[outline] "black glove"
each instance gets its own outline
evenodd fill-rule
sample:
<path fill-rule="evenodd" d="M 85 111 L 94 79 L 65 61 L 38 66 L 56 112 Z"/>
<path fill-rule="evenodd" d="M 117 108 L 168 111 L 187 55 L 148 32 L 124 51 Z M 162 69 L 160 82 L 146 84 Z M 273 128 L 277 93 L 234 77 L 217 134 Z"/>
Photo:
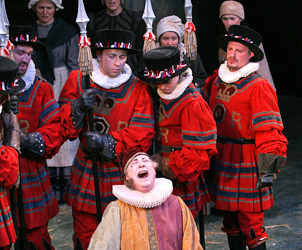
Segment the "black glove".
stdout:
<path fill-rule="evenodd" d="M 97 132 L 92 132 L 88 131 L 84 133 L 84 136 L 86 140 L 86 144 L 89 151 L 98 152 L 100 153 L 108 159 L 113 161 L 116 157 L 115 148 L 117 142 L 116 141 L 113 137 L 112 135 L 105 134 L 101 134 Z"/>
<path fill-rule="evenodd" d="M 103 140 L 103 135 L 97 132 L 92 132 L 88 131 L 84 133 L 84 136 L 86 140 L 86 144 L 89 151 L 96 152 L 102 151 L 104 147 Z"/>
<path fill-rule="evenodd" d="M 10 95 L 10 100 L 6 101 L 3 105 L 3 109 L 6 113 L 10 113 L 11 112 L 15 114 L 15 115 L 19 114 L 19 108 L 18 110 L 19 105 L 19 101 L 18 96 L 14 95 Z"/>
<path fill-rule="evenodd" d="M 38 132 L 34 132 L 30 133 L 24 132 L 21 129 L 20 136 L 20 145 L 22 152 L 22 156 L 23 154 L 23 149 L 25 149 L 25 155 L 29 156 L 26 152 L 26 151 L 30 151 L 30 153 L 33 153 L 42 156 L 44 155 L 44 141 L 41 134 Z"/>
<path fill-rule="evenodd" d="M 256 189 L 260 189 L 272 186 L 274 181 L 276 178 L 276 174 L 284 163 L 286 159 L 287 158 L 279 155 L 278 155 L 266 153 L 259 153 L 258 156 L 258 165 L 260 177 L 259 175 L 256 186 Z"/>
<path fill-rule="evenodd" d="M 2 115 L 3 124 L 4 132 L 3 145 L 8 146 L 10 146 L 14 148 L 20 153 L 20 137 L 19 135 L 20 129 L 19 125 L 18 120 L 15 114 L 11 113 L 9 114 L 4 112 Z"/>
<path fill-rule="evenodd" d="M 260 189 L 268 187 L 271 187 L 272 186 L 275 179 L 274 174 L 260 174 L 262 175 L 258 178 L 257 182 L 256 189 Z"/>
<path fill-rule="evenodd" d="M 86 89 L 77 100 L 75 100 L 77 107 L 81 112 L 85 113 L 89 110 L 88 109 L 92 108 L 95 102 L 95 98 L 97 93 L 98 93 L 98 90 L 94 88 L 89 88 L 91 89 Z"/>
<path fill-rule="evenodd" d="M 85 90 L 84 91 L 80 97 L 72 102 L 71 105 L 72 118 L 75 129 L 79 129 L 83 128 L 83 120 L 88 110 L 94 105 L 95 101 L 96 94 L 98 93 L 98 90 L 94 88 L 90 88 Z"/>

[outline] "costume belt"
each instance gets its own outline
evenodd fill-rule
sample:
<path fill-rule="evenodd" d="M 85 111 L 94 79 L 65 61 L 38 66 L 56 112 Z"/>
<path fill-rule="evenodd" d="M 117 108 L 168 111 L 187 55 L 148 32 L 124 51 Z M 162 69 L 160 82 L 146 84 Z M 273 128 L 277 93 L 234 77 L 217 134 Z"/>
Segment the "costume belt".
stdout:
<path fill-rule="evenodd" d="M 176 150 L 180 150 L 183 148 L 179 147 L 175 147 L 163 145 L 160 146 L 160 151 L 166 153 L 170 153 Z"/>
<path fill-rule="evenodd" d="M 217 136 L 217 142 L 223 143 L 238 144 L 255 144 L 255 139 L 236 138 L 232 138 L 220 136 Z"/>

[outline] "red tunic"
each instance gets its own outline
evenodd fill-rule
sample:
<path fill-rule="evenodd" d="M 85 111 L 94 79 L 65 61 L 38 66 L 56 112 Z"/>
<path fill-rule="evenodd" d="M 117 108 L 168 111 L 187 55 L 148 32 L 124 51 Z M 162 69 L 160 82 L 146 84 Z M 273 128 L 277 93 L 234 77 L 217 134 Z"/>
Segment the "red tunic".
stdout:
<path fill-rule="evenodd" d="M 7 246 L 16 241 L 16 235 L 12 218 L 11 209 L 10 194 L 9 190 L 13 185 L 16 182 L 19 170 L 18 155 L 17 151 L 13 148 L 8 146 L 1 145 L 0 148 L 0 248 L 6 246 Z"/>
<path fill-rule="evenodd" d="M 181 197 L 189 208 L 195 218 L 196 210 L 201 210 L 201 205 L 210 201 L 209 195 L 202 171 L 208 170 L 210 166 L 210 158 L 216 154 L 216 125 L 211 112 L 207 104 L 194 86 L 191 83 L 188 88 L 177 98 L 170 100 L 161 99 L 159 119 L 158 127 L 160 131 L 158 140 L 160 141 L 162 155 L 170 158 L 169 166 L 177 179 L 173 182 L 173 194 Z"/>
<path fill-rule="evenodd" d="M 204 88 L 202 92 L 204 96 L 208 101 L 214 115 L 215 120 L 217 124 L 217 135 L 230 138 L 236 138 L 255 139 L 255 144 L 239 144 L 223 143 L 217 142 L 217 147 L 218 153 L 216 157 L 216 174 L 212 188 L 212 194 L 216 204 L 216 208 L 229 211 L 239 211 L 256 212 L 268 209 L 273 205 L 273 192 L 272 188 L 265 188 L 260 191 L 255 189 L 259 171 L 257 161 L 257 155 L 260 153 L 266 153 L 286 156 L 287 144 L 287 140 L 282 133 L 283 129 L 283 124 L 278 106 L 278 102 L 276 94 L 274 90 L 267 80 L 261 77 L 255 72 L 231 84 L 224 83 L 218 76 L 218 69 L 207 80 Z"/>
<path fill-rule="evenodd" d="M 95 129 L 101 133 L 106 134 L 111 134 L 118 141 L 115 147 L 117 158 L 121 151 L 134 147 L 138 147 L 145 152 L 150 148 L 154 134 L 154 120 L 152 100 L 147 86 L 137 78 L 132 75 L 128 81 L 117 88 L 109 89 L 102 88 L 92 82 L 90 86 L 99 90 L 93 110 Z M 70 177 L 64 197 L 68 205 L 72 206 L 77 210 L 87 212 L 92 214 L 96 214 L 92 163 L 91 159 L 87 158 L 81 147 L 79 148 L 73 164 Z M 62 90 L 59 100 L 60 103 L 68 103 L 61 107 L 62 124 L 65 129 L 65 137 L 72 140 L 79 136 L 82 145 L 86 148 L 83 132 L 88 130 L 86 121 L 83 129 L 75 129 L 72 121 L 70 101 L 78 99 L 85 88 L 85 81 L 79 81 L 81 74 L 77 71 L 72 71 Z M 119 167 L 116 159 L 115 161 L 102 163 L 98 160 L 99 176 L 99 181 L 102 212 L 110 202 L 116 199 L 112 193 L 112 185 L 118 185 L 123 184 L 123 171 Z"/>
<path fill-rule="evenodd" d="M 27 90 L 19 96 L 19 111 L 21 113 L 17 116 L 19 120 L 20 128 L 24 131 L 29 133 L 34 132 L 39 132 L 43 137 L 45 148 L 45 153 L 43 157 L 36 155 L 35 158 L 21 157 L 20 162 L 24 207 L 26 229 L 32 229 L 44 225 L 59 212 L 59 207 L 52 188 L 48 174 L 45 168 L 47 159 L 51 158 L 56 153 L 57 153 L 62 142 L 59 106 L 54 97 L 52 86 L 46 82 L 41 80 L 36 77 L 33 85 Z"/>

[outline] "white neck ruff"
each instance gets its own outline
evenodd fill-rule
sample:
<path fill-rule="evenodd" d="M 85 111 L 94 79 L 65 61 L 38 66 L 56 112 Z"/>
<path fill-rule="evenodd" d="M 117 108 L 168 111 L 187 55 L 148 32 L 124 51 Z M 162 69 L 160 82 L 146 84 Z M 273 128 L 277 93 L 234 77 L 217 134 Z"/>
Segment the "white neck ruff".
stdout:
<path fill-rule="evenodd" d="M 250 62 L 246 65 L 238 70 L 233 72 L 229 70 L 229 69 L 227 66 L 227 61 L 224 62 L 224 63 L 220 65 L 219 70 L 219 76 L 222 81 L 226 83 L 232 83 L 237 81 L 242 78 L 247 76 L 256 71 L 259 69 L 259 63 L 254 62 Z"/>
<path fill-rule="evenodd" d="M 24 80 L 25 84 L 25 88 L 24 88 L 18 93 L 22 93 L 24 92 L 31 87 L 34 82 L 35 77 L 36 75 L 36 71 L 34 62 L 31 59 L 26 72 L 23 76 L 20 77 Z"/>
<path fill-rule="evenodd" d="M 186 71 L 181 74 L 179 82 L 176 87 L 174 91 L 170 94 L 164 94 L 158 87 L 157 91 L 158 95 L 163 99 L 168 100 L 172 100 L 177 98 L 182 94 L 192 81 L 193 80 L 192 71 L 189 67 Z"/>
<path fill-rule="evenodd" d="M 130 76 L 132 75 L 132 71 L 129 65 L 125 63 L 124 69 L 123 70 L 117 77 L 113 78 L 110 77 L 105 75 L 100 71 L 98 61 L 95 59 L 93 59 L 93 69 L 91 77 L 92 81 L 102 88 L 109 89 L 116 88 L 120 86 L 124 83 L 129 80 Z"/>
<path fill-rule="evenodd" d="M 146 193 L 140 192 L 135 190 L 131 190 L 124 185 L 113 185 L 113 194 L 120 200 L 130 205 L 140 208 L 152 208 L 160 205 L 172 194 L 173 188 L 172 181 L 168 179 L 164 178 L 156 178 L 155 181 L 154 186 L 152 190 Z"/>

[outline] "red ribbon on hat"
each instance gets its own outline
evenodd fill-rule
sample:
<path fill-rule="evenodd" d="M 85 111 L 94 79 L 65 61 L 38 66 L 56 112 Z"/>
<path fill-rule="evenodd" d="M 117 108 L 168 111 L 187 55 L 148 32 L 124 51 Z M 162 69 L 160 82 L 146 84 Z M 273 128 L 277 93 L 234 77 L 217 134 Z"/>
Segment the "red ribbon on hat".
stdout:
<path fill-rule="evenodd" d="M 156 40 L 156 36 L 152 33 L 154 32 L 147 31 L 143 36 L 144 41 L 145 40 L 149 40 L 154 41 Z"/>
<path fill-rule="evenodd" d="M 25 39 L 23 35 L 21 33 L 20 37 L 20 41 L 25 41 Z"/>
<path fill-rule="evenodd" d="M 91 44 L 90 39 L 86 36 L 80 36 L 78 44 L 80 48 L 89 47 Z"/>
<path fill-rule="evenodd" d="M 191 32 L 195 32 L 196 29 L 194 24 L 192 23 L 194 22 L 187 22 L 184 27 L 186 32 L 190 33 Z"/>

